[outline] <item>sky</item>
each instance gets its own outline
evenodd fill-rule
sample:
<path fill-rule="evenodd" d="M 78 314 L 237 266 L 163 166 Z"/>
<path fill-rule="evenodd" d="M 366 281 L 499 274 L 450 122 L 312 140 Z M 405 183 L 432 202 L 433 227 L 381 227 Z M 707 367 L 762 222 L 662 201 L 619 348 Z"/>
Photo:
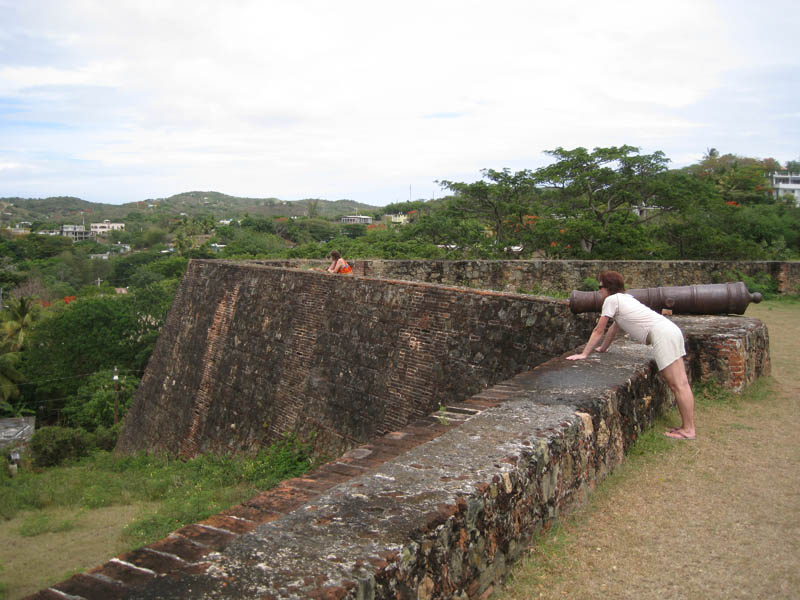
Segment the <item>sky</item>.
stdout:
<path fill-rule="evenodd" d="M 707 150 L 785 161 L 800 159 L 800 10 L 789 0 L 624 0 L 426 1 L 297 0 L 0 0 L 0 197 L 76 196 L 93 202 L 124 203 L 197 190 L 251 197 L 350 199 L 374 205 L 446 195 L 437 181 L 476 181 L 484 169 L 535 169 L 552 162 L 545 150 L 633 145 L 645 153 L 663 151 L 676 168 L 697 162 Z"/>

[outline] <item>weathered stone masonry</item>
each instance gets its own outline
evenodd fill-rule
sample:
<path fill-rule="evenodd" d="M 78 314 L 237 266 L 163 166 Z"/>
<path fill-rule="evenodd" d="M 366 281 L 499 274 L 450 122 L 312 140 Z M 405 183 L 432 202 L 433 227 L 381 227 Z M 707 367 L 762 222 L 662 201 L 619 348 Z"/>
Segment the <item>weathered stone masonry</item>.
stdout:
<path fill-rule="evenodd" d="M 619 341 L 606 353 L 574 364 L 559 356 L 437 411 L 371 440 L 303 477 L 296 478 L 205 521 L 182 528 L 163 540 L 113 559 L 85 574 L 79 574 L 31 597 L 40 600 L 70 597 L 91 599 L 252 598 L 486 598 L 536 531 L 580 501 L 622 459 L 624 451 L 671 401 L 645 346 Z M 161 360 L 176 360 L 196 375 L 200 390 L 180 426 L 193 433 L 209 429 L 209 423 L 225 421 L 213 415 L 219 391 L 209 382 L 228 371 L 229 338 L 244 335 L 238 322 L 256 303 L 243 301 L 251 291 L 250 271 L 210 270 L 198 263 L 191 284 L 182 286 L 167 325 L 173 329 L 155 349 Z M 768 334 L 762 322 L 744 317 L 674 317 L 687 338 L 689 374 L 739 389 L 769 371 Z M 289 271 L 286 280 L 267 278 L 297 296 L 317 283 L 332 297 L 340 298 L 334 288 L 369 285 L 370 281 L 308 273 L 310 281 Z M 503 294 L 467 292 L 452 299 L 476 309 L 508 310 L 508 304 L 494 303 Z M 166 411 L 171 387 L 189 385 L 175 368 L 163 382 L 167 392 L 151 405 L 154 412 Z M 293 351 L 292 344 L 271 334 L 262 337 Z M 324 333 L 331 316 L 317 317 Z M 190 361 L 181 358 L 183 352 L 195 347 Z M 185 442 L 174 445 L 175 453 L 190 447 Z M 259 332 L 270 327 L 256 316 Z M 191 434 L 202 449 L 205 437 Z M 298 299 L 286 298 L 282 311 Z M 175 406 L 173 419 L 187 407 Z M 234 351 L 246 341 L 232 342 Z M 410 287 L 419 291 L 438 286 Z"/>
<path fill-rule="evenodd" d="M 318 272 L 280 269 L 248 263 L 192 260 L 126 421 L 118 446 L 119 451 L 149 450 L 190 457 L 205 451 L 225 452 L 256 449 L 288 432 L 315 433 L 318 450 L 334 456 L 387 431 L 395 430 L 447 403 L 459 400 L 580 344 L 588 335 L 594 319 L 589 316 L 573 317 L 563 301 L 487 291 L 457 289 L 423 283 L 334 276 Z"/>
<path fill-rule="evenodd" d="M 514 291 L 525 290 L 553 290 L 568 292 L 581 287 L 586 277 L 596 278 L 602 269 L 615 270 L 622 273 L 629 288 L 635 288 L 727 282 L 734 272 L 753 277 L 767 274 L 776 280 L 780 293 L 800 293 L 800 261 L 787 262 L 777 261 L 640 261 L 608 260 L 587 261 L 575 260 L 462 260 L 458 261 L 406 260 L 351 260 L 355 273 L 372 277 L 399 279 Z M 261 260 L 253 262 L 288 267 L 327 266 L 328 262 L 308 260 Z"/>
<path fill-rule="evenodd" d="M 177 598 L 217 599 L 284 598 L 486 598 L 536 531 L 583 499 L 588 491 L 622 460 L 623 452 L 670 402 L 646 347 L 619 341 L 606 353 L 575 364 L 558 357 L 449 407 L 443 416 L 429 416 L 351 451 L 303 477 L 292 480 L 205 521 L 182 528 L 165 539 L 112 560 L 86 574 L 79 574 L 31 597 L 40 600 L 65 598 L 163 600 Z M 676 317 L 689 342 L 691 371 L 737 388 L 769 372 L 768 335 L 759 321 L 741 317 Z M 741 373 L 716 359 L 722 349 L 743 356 Z"/>

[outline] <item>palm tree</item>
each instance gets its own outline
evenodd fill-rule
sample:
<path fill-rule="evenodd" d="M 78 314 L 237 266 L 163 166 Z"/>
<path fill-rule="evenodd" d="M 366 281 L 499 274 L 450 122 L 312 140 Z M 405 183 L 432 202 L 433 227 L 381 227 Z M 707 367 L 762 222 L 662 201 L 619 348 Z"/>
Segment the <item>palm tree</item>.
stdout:
<path fill-rule="evenodd" d="M 3 344 L 8 343 L 11 351 L 17 352 L 22 348 L 29 333 L 41 313 L 41 307 L 33 297 L 22 296 L 15 299 L 11 299 L 7 308 L 2 314 L 2 324 L 0 324 L 0 332 Z"/>
<path fill-rule="evenodd" d="M 3 345 L 0 349 L 0 408 L 6 411 L 15 413 L 19 411 L 9 401 L 19 397 L 20 392 L 17 384 L 23 380 L 22 376 L 16 368 L 21 356 L 19 351 L 10 350 L 8 343 Z"/>

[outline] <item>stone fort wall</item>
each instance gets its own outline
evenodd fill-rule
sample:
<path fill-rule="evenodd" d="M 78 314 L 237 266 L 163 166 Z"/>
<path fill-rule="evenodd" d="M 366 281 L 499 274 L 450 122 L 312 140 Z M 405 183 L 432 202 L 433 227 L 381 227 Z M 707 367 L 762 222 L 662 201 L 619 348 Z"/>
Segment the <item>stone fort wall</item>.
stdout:
<path fill-rule="evenodd" d="M 452 261 L 410 260 L 351 260 L 355 273 L 375 277 L 429 282 L 490 289 L 517 291 L 556 291 L 567 292 L 579 288 L 587 277 L 597 277 L 601 270 L 616 270 L 624 276 L 628 288 L 637 288 L 715 283 L 740 279 L 741 275 L 755 277 L 766 274 L 776 280 L 780 293 L 800 293 L 800 262 L 760 261 L 617 261 L 545 260 L 474 260 Z M 277 266 L 305 268 L 327 266 L 328 261 L 297 260 L 260 261 L 255 262 Z"/>
<path fill-rule="evenodd" d="M 191 261 L 120 439 L 122 449 L 149 449 L 187 455 L 200 451 L 246 449 L 279 431 L 278 422 L 298 432 L 315 423 L 330 447 L 344 447 L 362 435 L 367 442 L 301 477 L 292 479 L 243 503 L 37 593 L 32 600 L 69 597 L 162 600 L 166 598 L 230 599 L 249 598 L 486 598 L 502 582 L 535 533 L 578 504 L 622 459 L 625 451 L 673 401 L 645 346 L 620 340 L 608 352 L 574 364 L 559 355 L 584 342 L 595 315 L 570 315 L 565 301 L 404 281 L 339 276 L 253 264 Z M 763 323 L 746 317 L 696 316 L 674 318 L 686 336 L 691 379 L 714 380 L 738 391 L 769 370 L 769 335 Z"/>
<path fill-rule="evenodd" d="M 566 301 L 481 290 L 469 290 L 409 281 L 336 276 L 309 270 L 284 269 L 252 263 L 195 260 L 190 263 L 123 428 L 117 448 L 121 452 L 144 450 L 188 457 L 204 452 L 253 451 L 287 433 L 314 434 L 317 449 L 332 457 L 438 409 L 440 405 L 460 400 L 577 346 L 587 339 L 595 317 L 571 315 Z"/>
<path fill-rule="evenodd" d="M 66 598 L 148 600 L 190 598 L 199 600 L 284 599 L 485 599 L 506 580 L 510 565 L 523 554 L 535 533 L 583 501 L 598 482 L 617 466 L 632 443 L 673 401 L 645 346 L 621 339 L 607 352 L 576 363 L 557 357 L 410 424 L 379 437 L 298 478 L 294 478 L 199 523 L 190 524 L 153 543 L 114 558 L 84 574 L 77 574 L 29 598 L 35 600 Z M 747 317 L 695 316 L 673 317 L 687 338 L 689 374 L 737 389 L 769 373 L 768 333 L 763 323 Z"/>

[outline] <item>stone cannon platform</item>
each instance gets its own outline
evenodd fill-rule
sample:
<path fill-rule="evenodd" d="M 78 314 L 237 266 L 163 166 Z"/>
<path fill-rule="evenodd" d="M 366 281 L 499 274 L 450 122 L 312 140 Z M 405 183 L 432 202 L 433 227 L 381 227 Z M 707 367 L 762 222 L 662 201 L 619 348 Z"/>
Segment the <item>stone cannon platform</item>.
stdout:
<path fill-rule="evenodd" d="M 80 574 L 29 597 L 43 600 L 71 598 L 194 599 L 354 598 L 485 598 L 502 581 L 510 564 L 522 553 L 533 536 L 560 514 L 580 504 L 591 490 L 622 461 L 626 450 L 672 402 L 670 391 L 657 375 L 647 347 L 619 340 L 608 353 L 573 363 L 560 356 L 352 450 L 303 477 L 293 479 L 205 521 L 182 528 L 162 540 L 113 559 L 86 574 Z M 768 333 L 762 322 L 744 317 L 673 317 L 686 335 L 690 376 L 739 390 L 770 370 Z"/>

